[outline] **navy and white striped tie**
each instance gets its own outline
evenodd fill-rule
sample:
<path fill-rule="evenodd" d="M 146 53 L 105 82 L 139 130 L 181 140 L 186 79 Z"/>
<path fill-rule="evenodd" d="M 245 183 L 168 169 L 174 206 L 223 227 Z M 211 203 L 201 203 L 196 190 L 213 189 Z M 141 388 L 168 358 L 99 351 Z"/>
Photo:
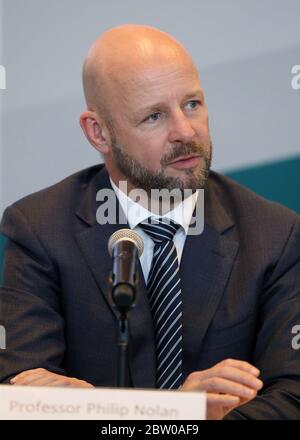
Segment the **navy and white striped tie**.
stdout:
<path fill-rule="evenodd" d="M 153 321 L 156 341 L 157 369 L 156 384 L 157 388 L 166 389 L 176 389 L 181 385 L 182 373 L 182 309 L 181 282 L 179 274 L 179 267 L 176 249 L 173 240 L 174 236 L 180 225 L 168 219 L 148 220 L 138 225 L 151 237 L 154 242 L 153 258 L 147 284 L 147 288 Z"/>

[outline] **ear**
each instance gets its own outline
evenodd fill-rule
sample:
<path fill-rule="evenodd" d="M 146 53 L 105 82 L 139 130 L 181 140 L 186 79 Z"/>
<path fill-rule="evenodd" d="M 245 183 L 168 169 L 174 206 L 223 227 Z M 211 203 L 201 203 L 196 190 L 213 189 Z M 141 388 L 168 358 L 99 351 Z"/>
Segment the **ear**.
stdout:
<path fill-rule="evenodd" d="M 80 116 L 80 124 L 83 131 L 90 144 L 98 151 L 103 154 L 108 153 L 110 148 L 110 139 L 109 132 L 103 119 L 94 111 L 85 111 Z"/>

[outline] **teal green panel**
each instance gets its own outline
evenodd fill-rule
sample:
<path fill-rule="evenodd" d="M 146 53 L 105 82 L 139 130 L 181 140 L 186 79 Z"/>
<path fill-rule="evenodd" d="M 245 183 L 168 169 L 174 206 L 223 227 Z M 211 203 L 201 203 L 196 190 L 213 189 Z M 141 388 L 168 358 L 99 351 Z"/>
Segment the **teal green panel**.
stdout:
<path fill-rule="evenodd" d="M 0 234 L 0 285 L 2 281 L 2 274 L 3 262 L 3 258 L 5 242 L 5 238 L 4 236 Z"/>
<path fill-rule="evenodd" d="M 266 198 L 283 204 L 297 212 L 300 213 L 300 158 L 299 156 L 292 159 L 275 162 L 255 167 L 247 168 L 232 172 L 228 171 L 225 174 L 235 180 L 246 186 L 255 192 Z"/>

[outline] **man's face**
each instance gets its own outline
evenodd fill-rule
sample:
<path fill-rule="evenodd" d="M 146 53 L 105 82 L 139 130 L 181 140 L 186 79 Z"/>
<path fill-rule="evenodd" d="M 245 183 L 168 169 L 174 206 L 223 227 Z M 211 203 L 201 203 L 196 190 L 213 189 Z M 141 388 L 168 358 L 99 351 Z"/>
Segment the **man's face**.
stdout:
<path fill-rule="evenodd" d="M 132 187 L 141 188 L 149 192 L 151 188 L 162 189 L 185 188 L 194 190 L 203 187 L 209 170 L 211 159 L 211 143 L 208 124 L 208 114 L 197 72 L 191 62 L 184 58 L 180 61 L 163 62 L 153 67 L 148 67 L 132 70 L 120 80 L 115 81 L 110 93 L 109 109 L 112 119 L 110 128 L 111 140 L 111 149 L 106 162 L 110 174 L 115 181 L 128 179 Z"/>

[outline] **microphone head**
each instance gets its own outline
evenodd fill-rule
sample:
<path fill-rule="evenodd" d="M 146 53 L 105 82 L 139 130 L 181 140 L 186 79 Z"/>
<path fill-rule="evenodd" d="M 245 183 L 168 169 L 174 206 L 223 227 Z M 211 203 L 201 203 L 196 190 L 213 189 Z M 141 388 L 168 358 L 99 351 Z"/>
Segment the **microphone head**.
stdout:
<path fill-rule="evenodd" d="M 111 256 L 112 256 L 114 247 L 118 242 L 125 240 L 133 242 L 137 249 L 139 258 L 142 255 L 144 248 L 143 240 L 142 239 L 138 233 L 129 229 L 120 229 L 113 233 L 110 238 L 108 242 L 108 251 L 110 255 Z"/>

